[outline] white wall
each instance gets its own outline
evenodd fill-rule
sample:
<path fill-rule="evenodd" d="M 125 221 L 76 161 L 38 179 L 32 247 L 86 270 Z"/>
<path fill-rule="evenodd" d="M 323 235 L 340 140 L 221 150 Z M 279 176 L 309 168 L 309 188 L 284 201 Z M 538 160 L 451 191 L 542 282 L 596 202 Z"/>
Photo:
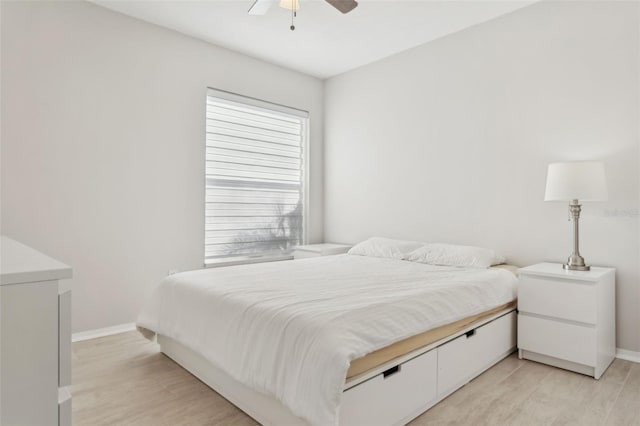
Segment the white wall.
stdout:
<path fill-rule="evenodd" d="M 323 81 L 274 66 L 83 2 L 2 2 L 2 143 L 1 202 L 2 232 L 73 266 L 73 327 L 76 332 L 134 321 L 146 297 L 170 268 L 184 270 L 202 267 L 204 231 L 204 164 L 205 92 L 209 86 L 310 111 L 311 122 L 310 241 L 322 239 Z"/>
<path fill-rule="evenodd" d="M 563 262 L 571 252 L 572 226 L 567 220 L 567 205 L 543 202 L 547 163 L 558 160 L 603 159 L 607 168 L 610 198 L 606 203 L 587 203 L 583 209 L 581 250 L 589 263 L 617 267 L 618 347 L 640 352 L 639 213 L 639 16 L 639 3 L 558 2 L 540 3 L 328 80 L 325 89 L 325 240 L 352 243 L 374 235 L 429 241 L 451 242 L 494 247 L 519 266 L 542 261 Z"/>

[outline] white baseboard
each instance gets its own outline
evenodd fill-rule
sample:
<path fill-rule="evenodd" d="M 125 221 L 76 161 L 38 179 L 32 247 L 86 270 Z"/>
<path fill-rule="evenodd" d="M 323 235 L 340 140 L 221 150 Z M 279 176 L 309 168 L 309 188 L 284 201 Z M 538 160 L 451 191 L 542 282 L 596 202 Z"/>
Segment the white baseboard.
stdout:
<path fill-rule="evenodd" d="M 617 358 L 634 362 L 640 363 L 640 352 L 632 351 L 618 348 L 616 352 L 616 358 Z"/>
<path fill-rule="evenodd" d="M 91 330 L 75 333 L 72 334 L 72 342 L 77 342 L 96 338 L 108 336 L 131 331 L 136 330 L 136 326 L 135 323 L 127 323 L 114 326 Z"/>

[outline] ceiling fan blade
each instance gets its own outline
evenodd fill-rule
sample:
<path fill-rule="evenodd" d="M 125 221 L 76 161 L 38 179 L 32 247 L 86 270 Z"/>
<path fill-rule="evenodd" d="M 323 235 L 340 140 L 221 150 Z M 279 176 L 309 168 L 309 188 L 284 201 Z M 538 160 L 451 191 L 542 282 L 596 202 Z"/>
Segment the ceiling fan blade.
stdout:
<path fill-rule="evenodd" d="M 327 2 L 338 10 L 342 13 L 345 14 L 351 11 L 357 7 L 358 5 L 357 1 L 353 0 L 326 0 Z"/>
<path fill-rule="evenodd" d="M 249 9 L 248 12 L 251 15 L 264 15 L 268 11 L 271 6 L 273 2 L 273 0 L 255 0 L 254 2 Z"/>

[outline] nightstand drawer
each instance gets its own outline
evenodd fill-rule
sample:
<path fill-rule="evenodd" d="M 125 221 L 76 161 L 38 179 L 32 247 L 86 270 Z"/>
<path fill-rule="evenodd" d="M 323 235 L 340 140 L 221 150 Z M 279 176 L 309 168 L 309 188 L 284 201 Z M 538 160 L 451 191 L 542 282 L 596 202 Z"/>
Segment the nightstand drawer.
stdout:
<path fill-rule="evenodd" d="M 316 257 L 320 257 L 323 255 L 322 254 L 318 252 L 299 250 L 294 250 L 294 254 L 293 252 L 294 259 L 300 259 Z"/>
<path fill-rule="evenodd" d="M 589 366 L 596 366 L 596 328 L 535 317 L 521 313 L 518 317 L 518 345 L 519 349 L 525 350 Z"/>
<path fill-rule="evenodd" d="M 591 324 L 596 324 L 597 305 L 596 294 L 596 287 L 593 283 L 585 281 L 556 279 L 535 277 L 521 274 L 518 289 L 518 308 L 520 312 L 532 313 L 552 317 Z"/>

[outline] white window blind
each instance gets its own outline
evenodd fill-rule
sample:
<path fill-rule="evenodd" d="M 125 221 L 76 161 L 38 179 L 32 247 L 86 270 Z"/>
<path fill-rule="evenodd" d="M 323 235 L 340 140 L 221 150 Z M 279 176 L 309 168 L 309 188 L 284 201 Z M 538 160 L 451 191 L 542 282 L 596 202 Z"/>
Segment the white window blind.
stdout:
<path fill-rule="evenodd" d="M 290 254 L 295 247 L 303 243 L 305 226 L 304 157 L 307 135 L 308 113 L 301 111 L 224 92 L 209 89 L 207 94 L 206 115 L 205 264 L 244 260 L 256 257 L 278 257 Z"/>

